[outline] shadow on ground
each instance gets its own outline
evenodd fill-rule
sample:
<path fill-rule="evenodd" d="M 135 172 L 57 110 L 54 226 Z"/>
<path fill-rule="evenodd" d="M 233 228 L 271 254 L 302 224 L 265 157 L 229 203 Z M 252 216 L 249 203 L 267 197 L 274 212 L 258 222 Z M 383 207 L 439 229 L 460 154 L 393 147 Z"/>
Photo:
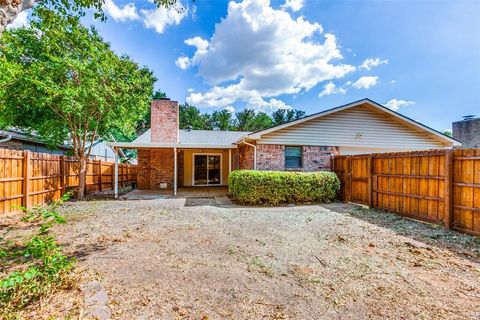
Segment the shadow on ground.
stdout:
<path fill-rule="evenodd" d="M 480 262 L 480 237 L 476 237 L 464 234 L 451 230 L 446 230 L 443 226 L 419 221 L 400 216 L 386 211 L 374 209 L 370 209 L 359 206 L 352 207 L 352 204 L 340 203 L 336 203 L 321 205 L 325 208 L 343 214 L 345 214 L 393 231 L 397 234 L 408 237 L 427 244 L 434 246 L 451 250 L 462 257 L 475 262 Z"/>

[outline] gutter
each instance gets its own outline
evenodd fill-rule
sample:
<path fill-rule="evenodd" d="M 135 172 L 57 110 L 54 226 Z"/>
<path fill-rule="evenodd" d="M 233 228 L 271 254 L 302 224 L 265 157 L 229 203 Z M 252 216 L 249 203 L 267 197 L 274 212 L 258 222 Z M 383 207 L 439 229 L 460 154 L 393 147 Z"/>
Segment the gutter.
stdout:
<path fill-rule="evenodd" d="M 2 139 L 0 139 L 0 143 L 7 142 L 11 140 L 12 139 L 12 135 L 7 135 L 7 137 Z"/>
<path fill-rule="evenodd" d="M 240 143 L 243 143 L 254 148 L 254 170 L 256 170 L 257 164 L 256 165 L 257 161 L 257 150 L 256 145 L 246 142 L 244 138 Z"/>

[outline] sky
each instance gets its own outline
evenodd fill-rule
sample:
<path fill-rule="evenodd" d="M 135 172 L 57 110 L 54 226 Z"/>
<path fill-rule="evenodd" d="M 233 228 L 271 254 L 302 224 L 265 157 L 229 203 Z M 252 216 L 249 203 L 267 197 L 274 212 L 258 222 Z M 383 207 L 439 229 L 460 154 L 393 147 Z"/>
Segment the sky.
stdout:
<path fill-rule="evenodd" d="M 277 109 L 290 108 L 300 109 L 310 114 L 365 98 L 369 98 L 409 117 L 441 131 L 451 128 L 451 123 L 469 114 L 480 116 L 480 1 L 408 1 L 240 0 L 232 1 L 210 0 L 182 1 L 178 8 L 158 8 L 150 1 L 106 0 L 104 8 L 108 18 L 106 22 L 95 21 L 90 14 L 84 20 L 84 24 L 94 24 L 104 38 L 118 54 L 128 54 L 133 60 L 153 70 L 158 80 L 155 86 L 180 103 L 187 102 L 206 112 L 225 108 L 238 111 L 248 107 L 269 113 Z M 13 24 L 20 25 L 29 20 L 23 13 Z"/>

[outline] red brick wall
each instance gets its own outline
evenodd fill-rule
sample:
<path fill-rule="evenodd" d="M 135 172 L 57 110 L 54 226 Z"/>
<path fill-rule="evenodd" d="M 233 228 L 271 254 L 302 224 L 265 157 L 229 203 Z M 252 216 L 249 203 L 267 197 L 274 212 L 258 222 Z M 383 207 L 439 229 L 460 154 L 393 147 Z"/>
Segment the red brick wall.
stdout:
<path fill-rule="evenodd" d="M 173 148 L 171 149 L 156 149 L 146 150 L 140 149 L 138 152 L 138 188 L 143 190 L 148 189 L 160 189 L 160 183 L 167 183 L 167 188 L 173 188 L 174 172 L 174 157 Z"/>
<path fill-rule="evenodd" d="M 239 169 L 252 169 L 254 168 L 253 164 L 254 160 L 254 151 L 253 147 L 244 144 L 240 144 L 238 147 L 239 159 Z"/>
<path fill-rule="evenodd" d="M 303 171 L 330 171 L 331 167 L 332 147 L 316 146 L 303 146 Z"/>
<path fill-rule="evenodd" d="M 175 101 L 161 100 L 153 100 L 151 104 L 151 142 L 158 143 L 178 143 L 179 113 L 178 102 Z"/>
<path fill-rule="evenodd" d="M 314 171 L 320 171 L 331 170 L 331 157 L 335 148 L 320 146 L 302 146 L 303 158 L 303 171 L 307 172 Z M 285 145 L 263 145 L 259 144 L 257 147 L 257 170 L 277 170 L 281 171 L 285 170 L 285 157 L 284 155 Z"/>
<path fill-rule="evenodd" d="M 143 149 L 139 149 L 138 151 L 138 155 L 137 178 L 137 183 L 138 189 L 142 190 L 146 190 L 150 189 L 150 164 L 149 166 L 150 158 L 150 150 Z"/>
<path fill-rule="evenodd" d="M 257 145 L 257 170 L 274 170 L 283 171 L 285 168 L 284 145 L 269 145 L 263 144 L 265 145 L 259 144 L 261 145 Z"/>

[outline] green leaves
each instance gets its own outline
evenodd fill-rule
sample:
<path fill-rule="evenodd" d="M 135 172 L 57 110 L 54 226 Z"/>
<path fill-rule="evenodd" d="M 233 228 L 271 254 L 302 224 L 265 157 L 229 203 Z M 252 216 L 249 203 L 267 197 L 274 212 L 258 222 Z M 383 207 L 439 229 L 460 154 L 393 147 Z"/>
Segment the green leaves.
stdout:
<path fill-rule="evenodd" d="M 307 203 L 312 202 L 319 203 L 332 201 L 335 197 L 340 188 L 340 183 L 338 177 L 333 172 L 312 172 L 308 173 L 298 172 L 263 171 L 245 170 L 236 170 L 229 174 L 229 190 L 235 199 L 246 204 L 255 204 L 276 205 L 290 203 Z"/>
<path fill-rule="evenodd" d="M 29 28 L 14 29 L 5 33 L 0 48 L 0 69 L 3 73 L 0 77 L 0 125 L 21 127 L 36 131 L 52 147 L 71 141 L 75 148 L 74 153 L 80 155 L 91 140 L 103 137 L 109 139 L 110 132 L 120 132 L 124 134 L 133 134 L 137 121 L 147 113 L 155 79 L 150 69 L 140 67 L 128 57 L 116 55 L 110 47 L 98 34 L 94 28 L 86 28 L 80 22 L 78 15 L 59 15 L 40 6 L 35 11 L 36 19 Z"/>

